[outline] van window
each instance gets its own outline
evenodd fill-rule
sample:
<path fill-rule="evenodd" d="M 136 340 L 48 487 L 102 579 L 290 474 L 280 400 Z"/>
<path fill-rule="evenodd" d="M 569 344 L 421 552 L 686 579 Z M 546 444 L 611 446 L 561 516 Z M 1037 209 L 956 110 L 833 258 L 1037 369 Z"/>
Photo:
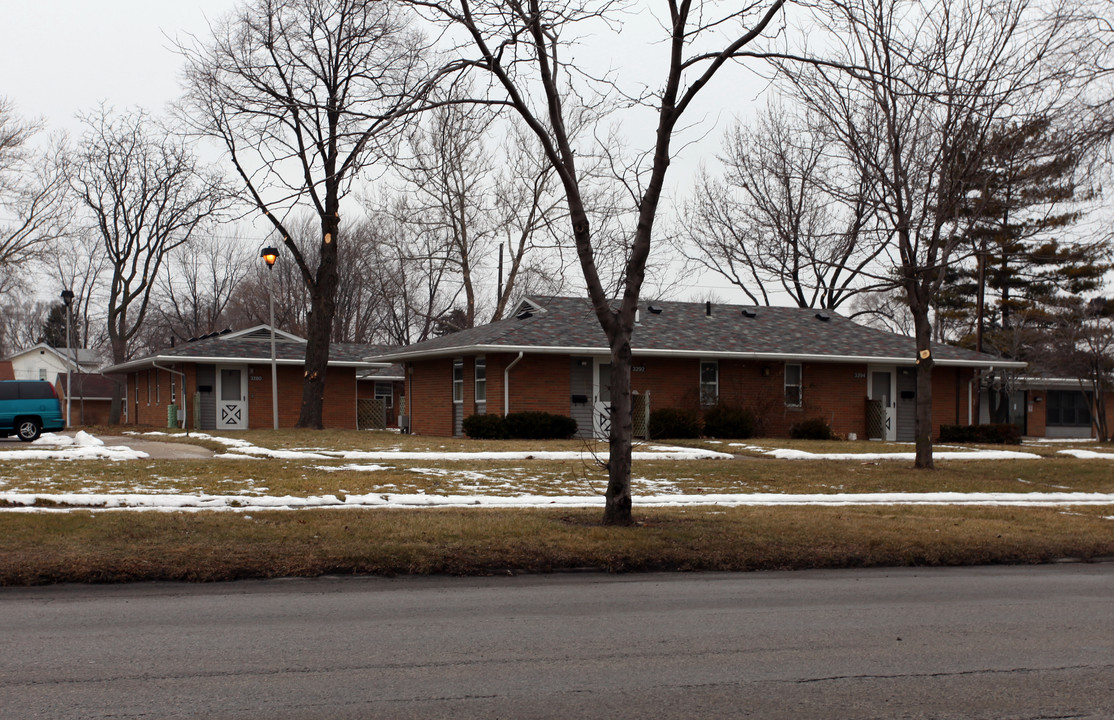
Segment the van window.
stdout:
<path fill-rule="evenodd" d="M 50 399 L 55 397 L 53 387 L 47 382 L 25 382 L 19 384 L 19 395 L 21 399 Z"/>
<path fill-rule="evenodd" d="M 18 389 L 19 383 L 15 382 L 0 382 L 0 400 L 13 400 L 18 399 Z"/>

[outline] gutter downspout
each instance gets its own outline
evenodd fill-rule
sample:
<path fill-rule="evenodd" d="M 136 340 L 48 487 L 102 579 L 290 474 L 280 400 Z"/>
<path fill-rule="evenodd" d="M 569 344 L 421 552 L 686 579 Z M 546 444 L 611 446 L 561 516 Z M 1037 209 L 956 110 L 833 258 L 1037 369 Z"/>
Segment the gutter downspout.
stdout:
<path fill-rule="evenodd" d="M 520 351 L 515 359 L 508 365 L 504 368 L 504 417 L 509 413 L 509 374 L 511 370 L 524 356 L 524 352 Z"/>
<path fill-rule="evenodd" d="M 156 362 L 152 362 L 153 366 L 158 369 L 162 369 L 170 373 L 178 375 L 182 378 L 181 386 L 182 412 L 182 426 L 186 433 L 186 436 L 189 437 L 187 405 L 187 398 L 186 377 L 184 372 L 178 371 L 165 366 L 161 366 Z"/>

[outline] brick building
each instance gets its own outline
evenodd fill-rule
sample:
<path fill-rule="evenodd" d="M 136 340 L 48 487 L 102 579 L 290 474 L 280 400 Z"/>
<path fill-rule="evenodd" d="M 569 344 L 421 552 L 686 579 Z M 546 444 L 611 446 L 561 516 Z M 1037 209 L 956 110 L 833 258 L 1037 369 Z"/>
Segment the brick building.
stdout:
<path fill-rule="evenodd" d="M 785 437 L 792 425 L 811 417 L 823 417 L 837 433 L 911 441 L 915 432 L 915 343 L 911 338 L 860 325 L 833 312 L 781 307 L 750 307 L 704 303 L 651 302 L 640 307 L 633 338 L 632 389 L 650 409 L 672 407 L 698 410 L 722 403 L 752 408 L 760 417 L 766 434 Z M 461 433 L 462 418 L 475 413 L 539 410 L 569 415 L 578 421 L 580 435 L 604 435 L 609 421 L 609 356 L 605 337 L 587 299 L 565 297 L 524 299 L 508 318 L 368 358 L 405 364 L 405 410 L 413 433 L 448 436 Z M 974 404 L 974 369 L 994 367 L 1021 369 L 1026 365 L 950 346 L 934 346 L 933 401 L 934 435 L 942 424 L 971 424 Z"/>
<path fill-rule="evenodd" d="M 104 370 L 125 375 L 124 421 L 132 425 L 167 426 L 169 405 L 179 414 L 179 424 L 195 429 L 235 430 L 273 427 L 270 328 L 264 325 L 240 331 L 214 334 Z M 361 426 L 357 419 L 360 399 L 379 399 L 387 405 L 387 426 L 395 425 L 402 387 L 400 366 L 392 370 L 389 363 L 368 362 L 364 357 L 389 349 L 383 346 L 332 342 L 326 378 L 322 420 L 326 428 L 355 429 Z M 294 427 L 301 409 L 306 340 L 276 329 L 276 367 L 279 427 Z"/>

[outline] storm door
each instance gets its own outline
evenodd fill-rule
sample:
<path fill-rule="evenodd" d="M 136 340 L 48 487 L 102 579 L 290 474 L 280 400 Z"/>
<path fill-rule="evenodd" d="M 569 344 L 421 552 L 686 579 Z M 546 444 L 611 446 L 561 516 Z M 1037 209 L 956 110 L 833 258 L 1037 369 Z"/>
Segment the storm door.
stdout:
<path fill-rule="evenodd" d="M 220 367 L 217 374 L 218 418 L 218 428 L 222 429 L 239 430 L 248 428 L 248 413 L 247 370 L 243 367 Z"/>

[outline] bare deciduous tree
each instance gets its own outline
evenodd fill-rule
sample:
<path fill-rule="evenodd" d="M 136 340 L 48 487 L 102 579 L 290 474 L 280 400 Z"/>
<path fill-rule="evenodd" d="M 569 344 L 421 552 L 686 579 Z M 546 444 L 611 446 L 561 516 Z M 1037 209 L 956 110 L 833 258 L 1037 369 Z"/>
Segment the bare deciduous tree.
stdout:
<path fill-rule="evenodd" d="M 932 305 L 971 223 L 981 212 L 971 198 L 989 134 L 1002 119 L 1041 116 L 1076 99 L 1093 73 L 1097 48 L 1090 16 L 1073 0 L 1044 3 L 1028 0 L 938 0 L 917 4 L 891 0 L 830 0 L 815 25 L 827 29 L 825 38 L 809 37 L 809 46 L 835 49 L 824 56 L 805 52 L 777 64 L 795 93 L 836 134 L 845 153 L 868 170 L 874 179 L 869 197 L 895 237 L 896 281 L 903 288 L 913 321 L 917 352 L 916 429 L 916 468 L 932 468 Z"/>
<path fill-rule="evenodd" d="M 197 132 L 219 140 L 243 184 L 245 201 L 262 212 L 284 244 L 310 294 L 312 310 L 307 328 L 306 373 L 298 427 L 322 428 L 322 404 L 336 302 L 342 202 L 362 168 L 379 158 L 396 120 L 412 106 L 424 72 L 424 41 L 392 1 L 384 0 L 252 0 L 215 28 L 212 41 L 181 48 L 187 60 L 188 95 L 184 107 Z M 308 204 L 320 225 L 315 265 L 294 240 L 285 217 Z"/>
<path fill-rule="evenodd" d="M 184 340 L 222 329 L 227 325 L 227 308 L 238 286 L 248 275 L 257 258 L 250 245 L 235 237 L 228 238 L 211 235 L 199 235 L 181 247 L 167 259 L 166 271 L 160 276 L 158 284 L 158 302 L 155 308 L 159 320 L 173 337 Z"/>
<path fill-rule="evenodd" d="M 75 221 L 71 225 L 74 229 L 67 241 L 57 243 L 51 254 L 49 271 L 59 282 L 60 287 L 72 291 L 74 295 L 71 311 L 74 336 L 82 341 L 79 347 L 103 350 L 107 339 L 107 330 L 102 312 L 104 305 L 104 276 L 108 268 L 105 246 L 98 232 L 78 227 L 79 223 Z"/>
<path fill-rule="evenodd" d="M 590 300 L 609 344 L 612 364 L 609 475 L 604 522 L 612 525 L 631 523 L 631 334 L 654 235 L 653 231 L 678 123 L 702 88 L 768 26 L 781 9 L 784 0 L 744 5 L 684 0 L 668 0 L 668 16 L 662 19 L 663 78 L 653 97 L 636 98 L 653 107 L 658 122 L 644 172 L 627 180 L 637 205 L 634 223 L 622 239 L 629 253 L 623 268 L 621 299 L 616 307 L 600 275 L 586 179 L 577 156 L 581 138 L 573 137 L 569 114 L 577 96 L 614 92 L 613 81 L 595 83 L 574 62 L 571 38 L 599 32 L 601 38 L 621 20 L 622 2 L 561 2 L 502 0 L 412 0 L 412 4 L 427 11 L 429 17 L 467 38 L 457 50 L 466 57 L 470 68 L 489 74 L 496 101 L 507 103 L 536 137 L 563 188 L 573 238 Z"/>
<path fill-rule="evenodd" d="M 869 197 L 870 174 L 832 152 L 833 143 L 823 128 L 785 106 L 771 106 L 748 127 L 736 126 L 725 136 L 722 181 L 702 172 L 690 205 L 682 249 L 689 260 L 726 278 L 757 304 L 775 304 L 770 294 L 782 292 L 800 307 L 835 309 L 857 295 L 891 283 L 872 275 L 887 246 L 885 232 L 879 232 Z"/>
<path fill-rule="evenodd" d="M 32 151 L 27 145 L 40 128 L 34 123 L 21 118 L 7 99 L 0 97 L 0 292 L 6 293 L 25 284 L 24 274 L 28 265 L 38 257 L 47 244 L 63 235 L 65 228 L 62 215 L 66 185 L 62 164 L 52 157 L 44 157 Z"/>
<path fill-rule="evenodd" d="M 218 213 L 227 195 L 215 177 L 205 175 L 184 143 L 159 126 L 150 115 L 140 110 L 116 116 L 104 108 L 83 118 L 86 130 L 70 162 L 70 183 L 93 229 L 103 244 L 111 273 L 107 295 L 107 332 L 113 362 L 118 364 L 130 359 L 132 339 L 143 330 L 155 282 L 169 253 L 186 243 Z M 109 422 L 119 422 L 123 388 L 116 386 Z"/>

